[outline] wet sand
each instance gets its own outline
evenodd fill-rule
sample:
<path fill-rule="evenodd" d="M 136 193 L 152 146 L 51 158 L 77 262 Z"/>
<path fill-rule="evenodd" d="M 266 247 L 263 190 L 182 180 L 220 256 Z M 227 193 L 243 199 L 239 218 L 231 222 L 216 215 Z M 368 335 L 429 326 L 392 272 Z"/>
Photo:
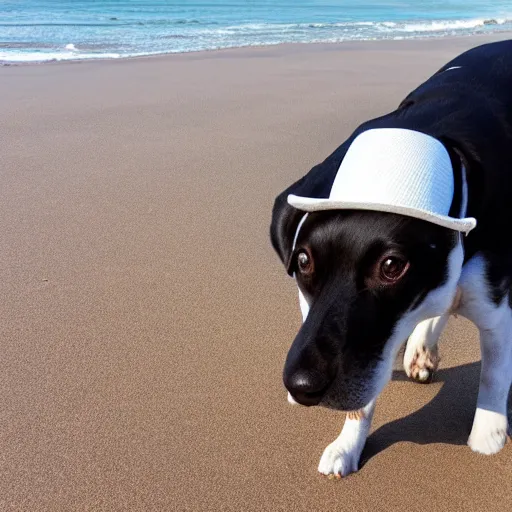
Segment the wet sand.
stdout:
<path fill-rule="evenodd" d="M 0 272 L 3 299 L 0 305 L 0 510 L 59 510 L 408 511 L 506 510 L 512 507 L 512 454 L 510 443 L 497 457 L 476 456 L 466 445 L 476 401 L 479 351 L 475 329 L 463 319 L 452 320 L 443 338 L 441 370 L 429 386 L 413 384 L 399 370 L 379 401 L 361 471 L 339 482 L 322 477 L 315 472 L 324 447 L 336 437 L 343 423 L 343 413 L 289 406 L 281 380 L 282 364 L 301 320 L 294 287 L 271 248 L 267 232 L 274 195 L 328 155 L 362 121 L 393 109 L 407 93 L 457 53 L 491 38 L 477 37 L 430 41 L 280 46 L 106 62 L 56 64 L 0 68 L 1 142 L 0 233 Z"/>

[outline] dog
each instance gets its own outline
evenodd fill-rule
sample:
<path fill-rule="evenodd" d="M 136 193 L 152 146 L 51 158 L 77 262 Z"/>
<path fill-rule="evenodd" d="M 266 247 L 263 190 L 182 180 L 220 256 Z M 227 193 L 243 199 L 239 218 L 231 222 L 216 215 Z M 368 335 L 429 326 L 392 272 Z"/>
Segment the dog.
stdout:
<path fill-rule="evenodd" d="M 341 434 L 324 451 L 317 471 L 338 479 L 358 470 L 359 460 L 369 432 L 376 399 L 391 377 L 393 364 L 401 346 L 407 342 L 403 363 L 407 376 L 419 382 L 429 382 L 439 363 L 437 341 L 451 314 L 458 314 L 472 321 L 480 331 L 481 371 L 477 404 L 468 444 L 473 451 L 490 455 L 501 451 L 507 439 L 507 399 L 512 380 L 512 237 L 509 237 L 512 217 L 512 40 L 478 46 L 450 61 L 410 94 L 392 112 L 364 123 L 328 157 L 275 198 L 270 229 L 271 243 L 290 276 L 296 280 L 303 321 L 287 355 L 282 376 L 290 402 L 308 406 L 322 406 L 348 412 Z"/>

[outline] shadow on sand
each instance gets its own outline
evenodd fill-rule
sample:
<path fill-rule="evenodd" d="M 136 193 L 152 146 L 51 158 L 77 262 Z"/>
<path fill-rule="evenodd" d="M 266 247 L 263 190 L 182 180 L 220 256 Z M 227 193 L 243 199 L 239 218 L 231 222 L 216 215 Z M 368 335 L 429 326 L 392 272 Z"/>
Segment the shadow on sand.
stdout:
<path fill-rule="evenodd" d="M 439 370 L 435 375 L 435 382 L 442 382 L 443 384 L 438 394 L 428 403 L 420 409 L 409 415 L 384 425 L 379 428 L 369 436 L 361 458 L 360 468 L 374 456 L 397 442 L 410 442 L 422 445 L 436 443 L 459 445 L 466 444 L 470 431 L 476 404 L 480 367 L 480 361 L 447 369 Z M 393 371 L 393 380 L 398 381 L 409 380 L 403 371 Z M 508 408 L 509 424 L 512 424 L 512 389 L 509 395 Z M 422 385 L 411 382 L 411 385 Z"/>

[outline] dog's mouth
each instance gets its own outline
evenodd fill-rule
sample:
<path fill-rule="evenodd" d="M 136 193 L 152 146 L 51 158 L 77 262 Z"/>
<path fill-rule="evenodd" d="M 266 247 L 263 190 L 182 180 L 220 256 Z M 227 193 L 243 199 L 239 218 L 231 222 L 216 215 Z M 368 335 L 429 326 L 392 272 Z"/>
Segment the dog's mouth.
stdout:
<path fill-rule="evenodd" d="M 327 398 L 331 393 L 332 388 L 335 383 L 335 378 L 326 384 L 322 389 L 312 390 L 295 389 L 293 392 L 288 391 L 288 402 L 294 405 L 300 405 L 308 407 L 322 405 Z"/>
<path fill-rule="evenodd" d="M 312 406 L 319 405 L 325 395 L 325 391 L 320 391 L 320 392 L 304 394 L 295 397 L 288 391 L 288 402 L 293 405 Z"/>
<path fill-rule="evenodd" d="M 288 390 L 287 399 L 288 403 L 295 406 L 297 405 L 308 407 L 318 406 L 339 411 L 351 411 L 361 409 L 374 398 L 375 393 L 370 393 L 368 389 L 363 392 L 357 387 L 353 387 L 342 392 L 337 388 L 336 382 L 332 382 L 323 390 L 316 392 L 296 392 L 292 393 Z"/>

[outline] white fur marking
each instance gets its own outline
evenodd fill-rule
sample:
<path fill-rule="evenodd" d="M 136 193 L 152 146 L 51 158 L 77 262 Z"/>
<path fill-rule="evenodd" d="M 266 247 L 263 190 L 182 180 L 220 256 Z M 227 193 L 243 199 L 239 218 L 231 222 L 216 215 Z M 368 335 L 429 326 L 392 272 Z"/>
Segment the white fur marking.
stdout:
<path fill-rule="evenodd" d="M 290 392 L 288 392 L 287 399 L 290 404 L 295 405 L 299 405 L 298 402 L 296 402 Z"/>
<path fill-rule="evenodd" d="M 346 418 L 345 423 L 341 432 L 337 439 L 328 446 L 323 453 L 317 470 L 324 475 L 338 475 L 342 477 L 357 471 L 360 457 L 370 430 L 373 415 L 375 408 L 375 400 L 372 400 L 368 405 L 363 408 L 364 416 L 360 419 L 356 419 Z"/>
<path fill-rule="evenodd" d="M 299 303 L 303 319 L 304 323 L 308 315 L 310 307 L 300 288 L 298 289 L 299 297 Z"/>
<path fill-rule="evenodd" d="M 301 219 L 299 222 L 293 241 L 292 246 L 292 253 L 295 249 L 297 240 L 301 229 L 308 215 L 308 213 L 306 213 Z"/>
<path fill-rule="evenodd" d="M 505 444 L 507 435 L 507 418 L 505 415 L 479 408 L 477 408 L 471 433 L 467 443 L 473 451 L 487 455 L 495 454 L 501 450 Z"/>
<path fill-rule="evenodd" d="M 459 69 L 462 67 L 460 66 L 452 66 L 454 67 L 447 68 L 447 69 L 442 72 L 444 72 L 452 70 Z"/>

